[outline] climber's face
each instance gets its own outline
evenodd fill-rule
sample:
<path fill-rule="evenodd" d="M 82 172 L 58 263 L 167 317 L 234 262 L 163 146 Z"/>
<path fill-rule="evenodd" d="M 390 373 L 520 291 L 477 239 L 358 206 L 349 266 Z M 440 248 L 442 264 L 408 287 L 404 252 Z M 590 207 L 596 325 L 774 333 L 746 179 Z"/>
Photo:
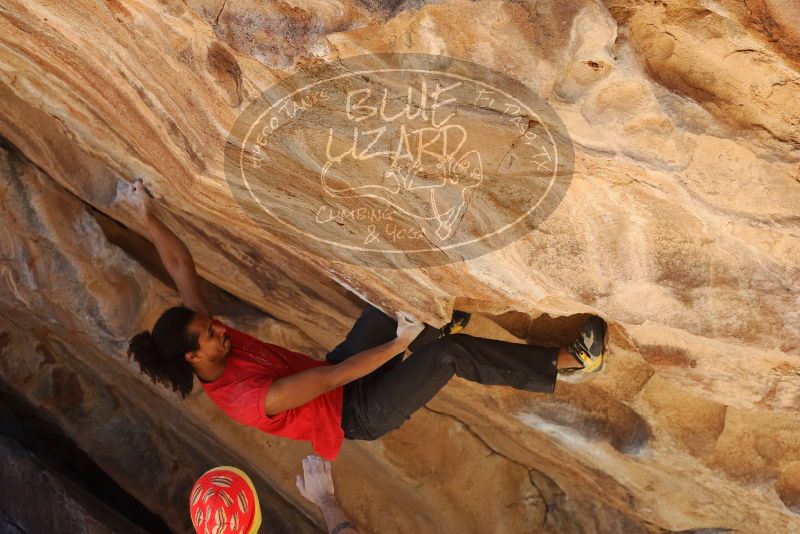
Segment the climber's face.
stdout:
<path fill-rule="evenodd" d="M 211 362 L 216 362 L 225 360 L 232 348 L 232 344 L 224 326 L 212 322 L 212 317 L 202 313 L 198 312 L 192 321 L 189 325 L 189 330 L 198 336 L 199 348 L 195 351 L 186 354 L 186 358 L 190 363 Z"/>

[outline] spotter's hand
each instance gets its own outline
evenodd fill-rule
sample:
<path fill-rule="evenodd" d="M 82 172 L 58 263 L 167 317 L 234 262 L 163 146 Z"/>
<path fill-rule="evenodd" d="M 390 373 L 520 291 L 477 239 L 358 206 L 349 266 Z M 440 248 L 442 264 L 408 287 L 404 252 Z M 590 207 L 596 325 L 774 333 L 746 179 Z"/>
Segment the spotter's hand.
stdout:
<path fill-rule="evenodd" d="M 333 498 L 334 492 L 330 463 L 315 455 L 310 455 L 302 460 L 303 474 L 296 477 L 296 485 L 302 496 L 319 506 L 323 502 L 328 499 Z"/>

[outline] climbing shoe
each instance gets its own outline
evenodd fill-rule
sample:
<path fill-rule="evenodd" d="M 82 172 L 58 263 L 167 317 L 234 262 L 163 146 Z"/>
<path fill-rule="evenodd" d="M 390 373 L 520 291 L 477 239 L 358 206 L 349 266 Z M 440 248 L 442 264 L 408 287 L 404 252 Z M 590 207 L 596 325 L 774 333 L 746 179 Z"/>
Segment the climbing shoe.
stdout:
<path fill-rule="evenodd" d="M 561 369 L 560 372 L 565 372 L 566 374 L 598 372 L 602 367 L 604 362 L 604 352 L 605 334 L 606 326 L 604 321 L 599 317 L 593 316 L 586 323 L 577 339 L 566 347 L 567 351 L 577 360 L 582 364 L 582 368 L 575 368 Z"/>
<path fill-rule="evenodd" d="M 471 313 L 455 310 L 454 310 L 451 321 L 448 323 L 441 329 L 439 337 L 445 337 L 443 336 L 454 334 L 462 330 L 468 323 L 471 317 Z"/>

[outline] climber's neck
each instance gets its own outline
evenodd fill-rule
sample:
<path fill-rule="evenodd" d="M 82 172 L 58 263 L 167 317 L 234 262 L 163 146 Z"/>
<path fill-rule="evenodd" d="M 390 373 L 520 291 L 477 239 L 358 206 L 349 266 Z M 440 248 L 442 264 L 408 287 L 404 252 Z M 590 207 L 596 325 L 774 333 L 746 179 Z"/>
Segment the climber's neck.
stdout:
<path fill-rule="evenodd" d="M 199 362 L 191 364 L 194 372 L 202 382 L 213 382 L 221 377 L 225 369 L 227 361 L 227 357 L 221 360 L 209 362 Z"/>

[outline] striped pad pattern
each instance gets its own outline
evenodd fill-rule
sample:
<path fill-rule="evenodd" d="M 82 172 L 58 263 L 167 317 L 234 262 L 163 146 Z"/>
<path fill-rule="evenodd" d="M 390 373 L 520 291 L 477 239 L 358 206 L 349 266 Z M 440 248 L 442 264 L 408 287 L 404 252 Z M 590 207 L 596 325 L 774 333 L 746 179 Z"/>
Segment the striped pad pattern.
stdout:
<path fill-rule="evenodd" d="M 239 469 L 228 466 L 221 466 L 212 469 L 203 474 L 194 485 L 190 494 L 189 503 L 191 518 L 197 534 L 256 534 L 261 524 L 261 513 L 257 495 L 249 477 Z"/>

